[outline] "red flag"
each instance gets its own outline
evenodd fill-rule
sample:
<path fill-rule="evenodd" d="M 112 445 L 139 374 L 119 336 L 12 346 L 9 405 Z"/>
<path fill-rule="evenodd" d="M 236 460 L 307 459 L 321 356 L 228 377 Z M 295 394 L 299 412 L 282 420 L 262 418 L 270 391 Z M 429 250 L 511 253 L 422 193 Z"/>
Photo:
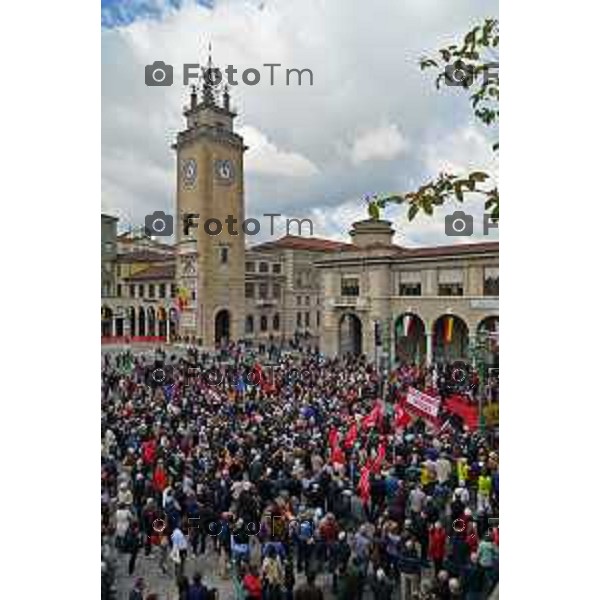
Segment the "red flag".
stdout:
<path fill-rule="evenodd" d="M 385 441 L 381 441 L 379 444 L 377 455 L 373 463 L 373 470 L 375 473 L 379 473 L 385 459 L 386 450 L 386 446 Z"/>
<path fill-rule="evenodd" d="M 371 412 L 371 413 L 364 418 L 361 424 L 362 428 L 369 428 L 374 427 L 379 424 L 383 416 L 383 409 L 381 403 L 377 400 Z"/>
<path fill-rule="evenodd" d="M 358 430 L 356 422 L 354 422 L 349 429 L 344 439 L 344 444 L 345 448 L 349 449 L 353 447 L 358 437 Z"/>
<path fill-rule="evenodd" d="M 395 404 L 395 428 L 405 428 L 410 422 L 411 418 L 409 414 L 405 411 L 400 403 Z"/>
<path fill-rule="evenodd" d="M 342 465 L 345 464 L 346 459 L 343 451 L 337 444 L 332 450 L 331 461 L 333 464 L 337 463 Z"/>
<path fill-rule="evenodd" d="M 369 501 L 370 497 L 370 472 L 368 464 L 367 464 L 362 467 L 360 478 L 357 488 L 359 492 L 360 496 L 362 500 L 365 504 Z"/>

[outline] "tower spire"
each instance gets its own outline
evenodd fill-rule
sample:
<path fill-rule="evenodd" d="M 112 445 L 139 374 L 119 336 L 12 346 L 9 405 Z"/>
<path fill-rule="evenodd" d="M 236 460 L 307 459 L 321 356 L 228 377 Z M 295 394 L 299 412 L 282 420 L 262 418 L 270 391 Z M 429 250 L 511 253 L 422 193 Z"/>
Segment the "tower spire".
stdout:
<path fill-rule="evenodd" d="M 208 63 L 207 67 L 203 68 L 203 79 L 202 100 L 204 104 L 211 105 L 215 105 L 214 88 L 215 81 L 214 80 L 215 76 L 213 72 L 212 55 L 212 43 L 210 41 L 209 46 Z"/>

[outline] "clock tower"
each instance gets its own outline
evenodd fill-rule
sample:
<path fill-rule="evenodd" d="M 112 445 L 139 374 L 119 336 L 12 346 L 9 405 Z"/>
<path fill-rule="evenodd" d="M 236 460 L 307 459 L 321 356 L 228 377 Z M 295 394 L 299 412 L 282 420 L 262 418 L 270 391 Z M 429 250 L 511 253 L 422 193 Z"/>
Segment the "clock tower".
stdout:
<path fill-rule="evenodd" d="M 187 127 L 178 133 L 174 147 L 177 157 L 177 185 L 176 240 L 178 244 L 177 273 L 178 292 L 181 310 L 179 331 L 181 335 L 200 338 L 203 345 L 210 346 L 228 340 L 242 339 L 245 319 L 245 237 L 242 225 L 244 218 L 243 159 L 245 148 L 242 137 L 233 131 L 233 122 L 236 115 L 230 107 L 230 99 L 227 87 L 222 91 L 211 82 L 212 63 L 209 57 L 208 68 L 204 69 L 201 98 L 193 87 L 189 105 L 184 111 Z M 187 221 L 191 226 L 185 235 L 186 214 L 194 214 Z M 188 263 L 195 260 L 195 268 Z"/>

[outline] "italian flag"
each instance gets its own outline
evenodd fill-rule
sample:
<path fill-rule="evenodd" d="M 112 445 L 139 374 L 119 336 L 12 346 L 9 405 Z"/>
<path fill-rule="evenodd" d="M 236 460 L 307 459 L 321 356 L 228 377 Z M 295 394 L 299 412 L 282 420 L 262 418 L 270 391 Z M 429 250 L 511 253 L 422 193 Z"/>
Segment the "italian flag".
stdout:
<path fill-rule="evenodd" d="M 410 333 L 410 328 L 412 321 L 412 316 L 407 314 L 398 320 L 396 329 L 396 333 L 398 337 L 407 337 Z"/>

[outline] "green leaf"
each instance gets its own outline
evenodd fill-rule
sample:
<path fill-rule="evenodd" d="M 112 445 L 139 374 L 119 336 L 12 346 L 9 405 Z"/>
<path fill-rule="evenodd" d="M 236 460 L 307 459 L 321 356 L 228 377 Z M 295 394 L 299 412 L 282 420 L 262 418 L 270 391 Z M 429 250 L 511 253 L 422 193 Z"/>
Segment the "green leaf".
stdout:
<path fill-rule="evenodd" d="M 408 212 L 408 220 L 411 221 L 414 219 L 417 214 L 419 210 L 419 206 L 416 204 L 412 204 L 409 209 Z"/>
<path fill-rule="evenodd" d="M 469 179 L 476 182 L 481 182 L 485 181 L 489 179 L 489 175 L 484 172 L 474 171 L 476 172 L 472 172 L 469 176 Z"/>

